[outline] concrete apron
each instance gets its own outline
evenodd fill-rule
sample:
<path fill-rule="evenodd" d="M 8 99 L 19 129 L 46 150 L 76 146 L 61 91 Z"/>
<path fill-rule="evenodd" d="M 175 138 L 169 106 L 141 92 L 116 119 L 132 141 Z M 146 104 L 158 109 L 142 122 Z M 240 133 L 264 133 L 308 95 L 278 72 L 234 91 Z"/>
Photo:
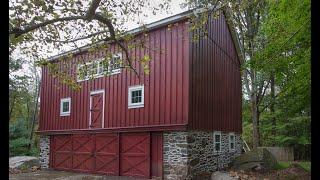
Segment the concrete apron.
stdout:
<path fill-rule="evenodd" d="M 29 173 L 11 174 L 9 175 L 9 179 L 12 180 L 26 180 L 24 179 L 33 180 L 48 180 L 46 179 L 53 180 L 138 180 L 137 178 L 120 176 L 108 176 L 92 174 L 75 173 L 62 171 L 47 170 L 43 170 L 41 171 L 33 172 Z"/>

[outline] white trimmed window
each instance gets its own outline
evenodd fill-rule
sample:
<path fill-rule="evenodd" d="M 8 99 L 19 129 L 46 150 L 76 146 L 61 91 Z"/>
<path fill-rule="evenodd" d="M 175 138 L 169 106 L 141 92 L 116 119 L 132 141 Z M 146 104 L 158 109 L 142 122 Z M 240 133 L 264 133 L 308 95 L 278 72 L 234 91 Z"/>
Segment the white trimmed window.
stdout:
<path fill-rule="evenodd" d="M 144 107 L 144 86 L 132 86 L 134 87 L 129 87 L 128 92 L 128 107 L 129 109 L 133 108 L 137 108 Z"/>
<path fill-rule="evenodd" d="M 122 58 L 122 54 L 120 53 L 116 53 L 118 54 L 113 54 L 109 64 L 109 68 L 108 68 L 111 74 L 116 74 L 121 72 L 120 66 L 121 64 Z"/>
<path fill-rule="evenodd" d="M 213 139 L 214 137 L 213 141 L 214 139 L 214 153 L 217 154 L 221 152 L 221 132 L 214 132 Z"/>
<path fill-rule="evenodd" d="M 87 80 L 91 78 L 98 78 L 103 76 L 106 74 L 112 75 L 117 74 L 121 72 L 121 68 L 122 54 L 120 53 L 116 53 L 118 54 L 113 54 L 111 59 L 107 62 L 102 59 L 100 59 L 90 62 L 83 64 L 78 65 L 77 70 L 77 81 L 83 81 Z"/>
<path fill-rule="evenodd" d="M 229 151 L 235 151 L 235 134 L 233 133 L 229 133 Z"/>
<path fill-rule="evenodd" d="M 60 116 L 68 116 L 70 115 L 71 107 L 71 98 L 69 97 L 67 98 L 65 98 L 61 99 L 60 108 Z"/>

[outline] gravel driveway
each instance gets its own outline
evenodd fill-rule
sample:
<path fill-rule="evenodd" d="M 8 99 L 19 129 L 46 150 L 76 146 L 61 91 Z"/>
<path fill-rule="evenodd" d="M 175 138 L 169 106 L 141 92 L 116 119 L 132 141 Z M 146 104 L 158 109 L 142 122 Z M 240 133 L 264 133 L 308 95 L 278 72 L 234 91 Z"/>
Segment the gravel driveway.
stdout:
<path fill-rule="evenodd" d="M 38 171 L 29 173 L 9 174 L 9 179 L 12 180 L 48 180 L 46 179 L 55 180 L 138 180 L 140 179 L 129 177 L 109 176 L 98 175 L 88 174 L 75 173 L 62 171 L 46 171 L 42 170 L 44 171 Z"/>

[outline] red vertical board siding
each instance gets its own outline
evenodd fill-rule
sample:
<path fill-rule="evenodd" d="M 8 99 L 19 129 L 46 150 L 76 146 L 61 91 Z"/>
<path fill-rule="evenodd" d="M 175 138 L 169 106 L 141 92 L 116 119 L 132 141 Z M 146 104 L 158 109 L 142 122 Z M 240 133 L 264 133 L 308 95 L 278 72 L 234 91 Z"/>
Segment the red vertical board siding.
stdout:
<path fill-rule="evenodd" d="M 125 93 L 126 95 L 125 87 L 127 87 L 126 84 L 126 80 L 125 76 L 122 76 L 121 79 L 121 88 L 120 105 L 120 110 L 121 108 L 120 117 L 120 127 L 123 127 L 125 124 L 125 119 L 126 103 L 126 97 Z M 126 72 L 122 70 L 122 73 L 126 74 Z M 122 52 L 122 56 L 124 57 L 124 55 Z"/>
<path fill-rule="evenodd" d="M 49 75 L 49 70 L 47 67 L 46 71 L 47 83 L 47 87 L 43 87 L 48 90 L 47 91 L 46 95 L 48 96 L 44 98 L 43 103 L 47 104 L 46 105 L 46 109 L 47 111 L 43 113 L 47 115 L 44 117 L 45 125 L 45 129 L 52 129 L 52 111 L 53 111 L 51 106 L 53 102 L 53 97 L 51 93 L 53 86 L 51 79 L 51 77 Z M 50 122 L 50 126 L 49 124 Z M 51 88 L 48 88 L 49 87 Z M 49 103 L 50 102 L 52 103 Z"/>
<path fill-rule="evenodd" d="M 171 77 L 172 79 L 175 83 L 173 83 L 171 84 L 172 88 L 171 95 L 172 108 L 171 110 L 172 122 L 170 123 L 175 124 L 177 123 L 177 101 L 176 103 L 177 97 L 177 68 L 177 50 L 178 44 L 176 40 L 177 40 L 178 33 L 177 32 L 177 27 L 175 23 L 172 27 L 172 40 L 171 38 L 172 45 L 171 43 L 172 48 L 174 48 L 171 55 L 172 61 L 171 69 L 172 69 Z"/>
<path fill-rule="evenodd" d="M 171 40 L 172 34 L 171 36 L 172 31 L 171 31 L 166 28 L 166 41 L 165 39 L 166 47 L 165 51 L 166 55 L 166 59 L 170 59 L 170 61 L 166 61 L 165 75 L 166 77 L 166 90 L 165 88 L 166 94 L 166 107 L 171 107 L 171 93 L 170 95 L 171 89 L 171 84 L 172 80 L 171 73 L 171 66 L 172 62 L 171 55 L 171 48 L 172 50 L 171 44 Z M 165 113 L 165 124 L 171 124 L 171 109 L 167 109 Z"/>
<path fill-rule="evenodd" d="M 158 132 L 155 132 L 151 134 L 151 177 L 162 177 L 162 171 L 163 149 L 163 142 L 162 133 Z"/>
<path fill-rule="evenodd" d="M 59 122 L 59 124 L 58 123 L 56 117 L 57 119 L 57 115 L 56 114 L 60 112 L 60 109 L 58 104 L 57 101 L 60 95 L 59 92 L 60 92 L 60 88 L 58 84 L 57 85 L 57 81 L 56 78 L 52 78 L 51 81 L 53 85 L 53 88 L 51 90 L 51 94 L 53 99 L 53 103 L 51 105 L 51 109 L 50 107 L 52 114 L 52 121 L 54 124 L 54 129 L 60 129 L 59 125 L 60 125 L 62 120 L 63 120 L 63 118 L 62 116 Z M 54 107 L 59 107 L 57 108 Z"/>
<path fill-rule="evenodd" d="M 177 124 L 186 125 L 188 120 L 189 90 L 189 36 L 187 24 L 183 20 L 174 24 L 170 30 L 165 26 L 149 31 L 147 36 L 140 34 L 136 35 L 137 38 L 146 40 L 145 44 L 148 48 L 137 47 L 129 52 L 136 59 L 141 59 L 146 54 L 151 57 L 151 62 L 149 63 L 150 75 L 145 75 L 142 68 L 138 62 L 132 62 L 140 75 L 140 80 L 130 69 L 122 69 L 120 74 L 78 82 L 81 88 L 79 91 L 74 91 L 66 85 L 59 82 L 59 80 L 48 73 L 48 69 L 44 68 L 42 75 L 43 81 L 41 89 L 41 108 L 40 131 L 47 130 L 89 129 L 89 118 L 90 92 L 103 89 L 105 90 L 105 107 L 104 122 L 105 128 L 109 128 L 164 125 Z M 144 84 L 145 91 L 144 106 L 143 108 L 128 109 L 128 87 L 143 84 Z M 85 51 L 74 55 L 73 62 L 82 63 L 101 57 L 103 52 L 87 52 Z M 60 100 L 67 97 L 71 97 L 71 112 L 70 116 L 60 117 Z M 119 48 L 110 43 L 110 49 L 105 50 L 111 52 L 119 52 Z M 74 77 L 76 80 L 76 65 L 74 65 L 72 71 Z"/>
<path fill-rule="evenodd" d="M 149 118 L 150 100 L 152 98 L 145 98 L 144 101 L 144 124 L 142 125 L 148 125 L 149 123 Z M 145 97 L 149 97 L 150 95 L 150 76 L 146 75 L 144 78 L 145 87 L 144 89 Z M 148 37 L 141 37 L 143 38 L 140 38 L 144 40 L 147 47 L 150 47 L 150 42 L 149 40 L 150 36 L 146 36 Z M 143 50 L 145 55 L 150 55 L 149 49 L 148 48 Z M 152 63 L 148 63 L 150 69 L 150 64 Z"/>
<path fill-rule="evenodd" d="M 189 112 L 188 106 L 189 102 L 189 77 L 190 79 L 189 73 L 190 57 L 191 59 L 189 52 L 189 37 L 188 22 L 185 22 L 183 28 L 184 30 L 182 40 L 183 38 L 183 52 L 182 50 L 183 56 L 183 104 L 183 112 L 182 114 L 183 118 L 183 122 L 188 122 Z M 187 88 L 186 87 L 185 89 L 186 85 L 188 85 Z"/>
<path fill-rule="evenodd" d="M 190 66 L 190 85 L 189 120 L 189 129 L 202 130 L 210 130 L 228 131 L 241 132 L 241 116 L 239 112 L 241 112 L 241 84 L 240 67 L 235 49 L 228 26 L 222 13 L 218 19 L 209 19 L 208 30 L 209 38 L 200 38 L 199 40 L 190 42 L 190 55 L 191 59 Z"/>
<path fill-rule="evenodd" d="M 182 39 L 183 37 L 182 28 L 184 28 L 180 25 L 178 25 L 177 28 L 178 35 L 177 40 L 177 45 L 178 43 L 177 50 L 177 107 L 177 124 L 181 124 L 182 122 L 182 111 L 183 113 L 182 106 L 182 85 L 183 85 L 182 78 L 182 70 L 183 66 L 182 63 L 182 59 L 183 51 L 182 53 L 183 43 Z"/>
<path fill-rule="evenodd" d="M 155 75 L 155 56 L 153 51 L 151 50 L 155 49 L 155 45 L 154 38 L 155 35 L 151 36 L 150 37 L 150 49 L 152 49 L 148 52 L 152 55 L 150 56 L 153 60 L 150 63 L 150 71 L 152 71 Z M 149 103 L 149 115 L 150 119 L 147 121 L 151 124 L 154 124 L 154 116 L 152 116 L 154 113 L 155 100 L 154 98 L 150 98 Z M 149 93 L 150 97 L 155 97 L 155 93 L 154 95 L 155 89 L 155 85 L 154 87 L 155 81 L 155 76 L 150 76 L 150 84 Z"/>
<path fill-rule="evenodd" d="M 159 115 L 160 123 L 158 124 L 164 124 L 165 122 L 165 108 L 166 96 L 165 89 L 166 91 L 165 84 L 166 80 L 165 71 L 164 73 L 166 67 L 165 54 L 165 28 L 162 28 L 160 34 L 160 61 L 162 62 L 160 65 L 160 72 L 164 72 L 163 73 L 160 73 L 160 88 L 159 86 L 160 92 L 159 96 L 160 98 L 160 105 L 159 109 L 160 111 Z"/>
<path fill-rule="evenodd" d="M 159 91 L 161 79 L 160 78 L 160 68 L 161 64 L 159 62 L 160 60 L 159 55 L 161 50 L 159 48 L 160 38 L 159 33 L 160 35 L 160 31 L 156 31 L 155 36 L 154 43 L 155 41 L 155 49 L 158 49 L 158 51 L 154 52 L 154 61 L 156 65 L 154 67 L 154 80 L 155 78 L 154 85 L 154 90 L 155 99 L 154 108 L 155 120 L 154 124 L 156 124 L 156 125 L 160 123 L 159 119 L 160 117 L 159 113 L 160 93 Z"/>

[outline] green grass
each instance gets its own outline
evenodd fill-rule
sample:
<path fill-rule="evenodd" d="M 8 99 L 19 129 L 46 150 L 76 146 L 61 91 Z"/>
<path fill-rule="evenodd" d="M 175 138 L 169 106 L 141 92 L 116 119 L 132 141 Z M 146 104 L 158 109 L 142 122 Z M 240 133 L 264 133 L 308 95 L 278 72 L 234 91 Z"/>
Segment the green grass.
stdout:
<path fill-rule="evenodd" d="M 290 166 L 291 162 L 287 162 L 279 161 L 275 168 L 276 170 L 280 170 L 288 168 Z"/>
<path fill-rule="evenodd" d="M 297 163 L 304 169 L 309 172 L 311 172 L 311 162 L 309 161 L 301 162 L 303 161 Z"/>
<path fill-rule="evenodd" d="M 293 165 L 294 164 L 296 164 L 303 168 L 305 170 L 309 172 L 311 172 L 311 162 L 309 161 L 305 161 L 297 162 L 299 161 L 287 162 L 281 161 L 276 165 L 275 169 L 280 170 L 285 169 Z"/>

